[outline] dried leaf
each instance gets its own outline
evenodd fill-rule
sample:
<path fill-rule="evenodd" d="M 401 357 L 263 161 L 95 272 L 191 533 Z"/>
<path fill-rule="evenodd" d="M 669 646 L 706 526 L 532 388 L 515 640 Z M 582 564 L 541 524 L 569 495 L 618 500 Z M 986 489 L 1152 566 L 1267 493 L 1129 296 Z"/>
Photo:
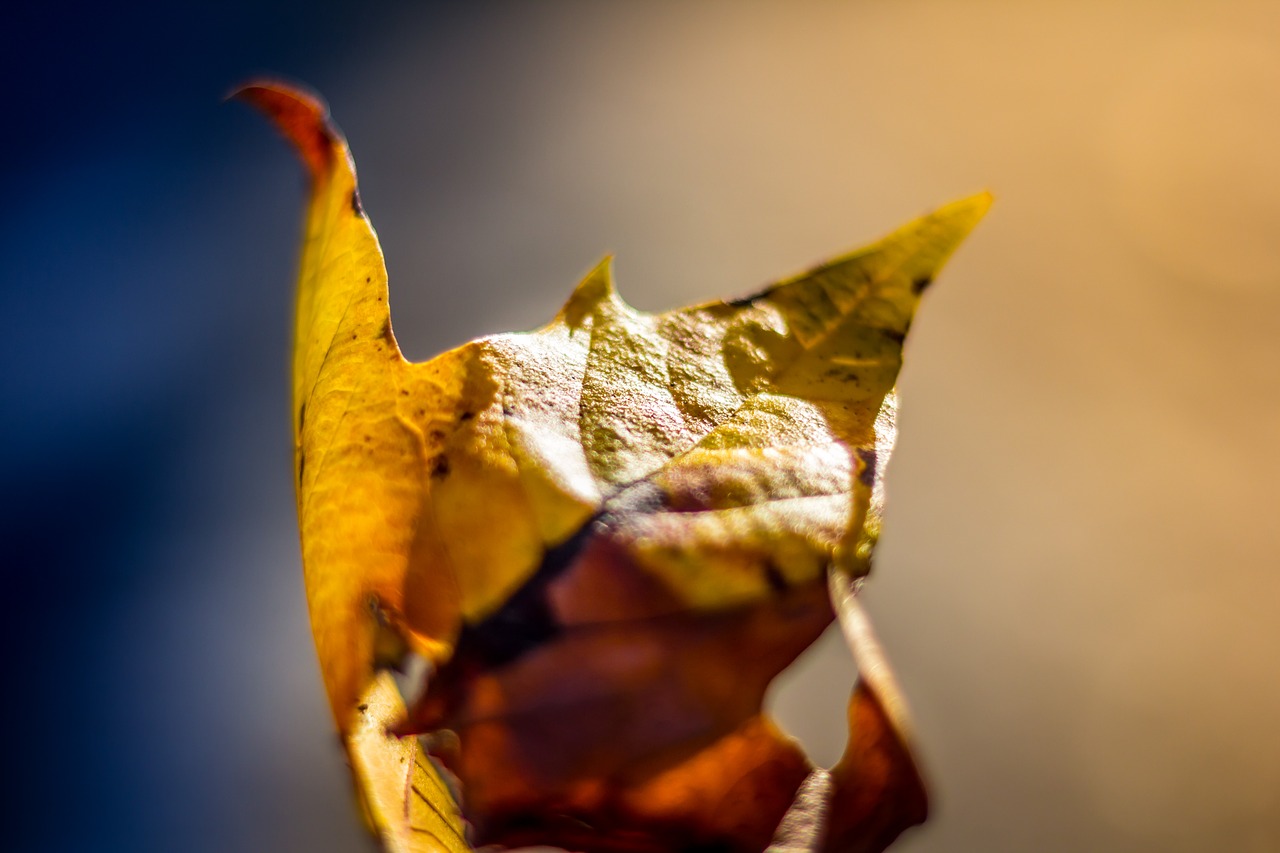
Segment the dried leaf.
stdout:
<path fill-rule="evenodd" d="M 858 667 L 858 680 L 849 702 L 849 739 L 844 754 L 831 771 L 833 788 L 829 806 L 830 820 L 825 833 L 824 849 L 833 853 L 872 853 L 885 849 L 904 829 L 923 822 L 927 816 L 927 793 L 912 751 L 909 718 L 903 697 L 866 616 L 855 598 L 855 587 L 848 577 L 834 572 L 830 577 L 831 595 L 839 617 L 841 629 Z"/>
<path fill-rule="evenodd" d="M 297 295 L 293 387 L 296 486 L 306 588 L 314 637 L 335 721 L 349 753 L 366 818 L 393 853 L 454 853 L 465 849 L 457 807 L 416 740 L 383 744 L 379 735 L 403 709 L 386 675 L 374 679 L 375 652 L 388 631 L 387 614 L 403 612 L 405 567 L 421 511 L 422 415 L 415 422 L 406 415 L 426 411 L 420 400 L 433 390 L 411 376 L 390 331 L 385 268 L 375 234 L 360 208 L 353 165 L 344 140 L 327 122 L 327 110 L 314 97 L 272 84 L 247 85 L 236 94 L 264 111 L 296 146 L 308 168 L 312 187 Z M 446 587 L 436 592 L 433 601 L 448 597 Z M 398 783 L 421 776 L 416 785 Z"/>
<path fill-rule="evenodd" d="M 382 839 L 388 853 L 466 853 L 471 850 L 465 838 L 463 820 L 451 793 L 441 780 L 438 770 L 421 749 L 417 739 L 399 737 L 389 732 L 389 727 L 403 717 L 405 709 L 396 685 L 389 674 L 382 673 L 372 681 L 357 708 L 359 716 L 345 742 L 357 784 L 356 788 L 367 824 Z"/>
<path fill-rule="evenodd" d="M 652 315 L 631 309 L 616 293 L 608 259 L 589 274 L 550 324 L 534 332 L 483 337 L 419 365 L 404 361 L 391 330 L 382 253 L 361 207 L 349 152 L 318 101 L 276 84 L 258 84 L 240 94 L 267 111 L 298 148 L 311 173 L 312 190 L 298 295 L 294 369 L 296 469 L 304 567 L 313 628 L 329 698 L 373 821 L 390 846 L 413 835 L 412 784 L 397 802 L 389 781 L 422 771 L 420 798 L 438 818 L 430 835 L 444 850 L 461 839 L 457 814 L 437 773 L 411 738 L 397 748 L 379 734 L 398 712 L 375 668 L 412 650 L 434 665 L 426 690 L 394 726 L 399 734 L 457 731 L 460 748 L 440 753 L 460 779 L 466 815 L 480 844 L 558 843 L 577 850 L 765 849 L 811 767 L 799 748 L 759 713 L 767 684 L 831 622 L 828 573 L 845 580 L 865 576 L 880 525 L 881 475 L 894 439 L 894 386 L 905 336 L 924 288 L 990 204 L 985 194 L 950 204 L 868 247 L 745 298 Z M 884 678 L 870 677 L 854 692 L 851 749 L 831 773 L 830 850 L 878 849 L 923 812 L 923 796 Z"/>

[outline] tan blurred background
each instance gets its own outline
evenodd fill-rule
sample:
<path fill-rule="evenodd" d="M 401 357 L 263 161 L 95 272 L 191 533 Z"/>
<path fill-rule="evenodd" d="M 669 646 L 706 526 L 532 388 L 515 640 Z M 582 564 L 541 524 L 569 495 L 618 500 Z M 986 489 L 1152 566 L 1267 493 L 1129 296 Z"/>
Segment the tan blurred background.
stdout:
<path fill-rule="evenodd" d="M 889 511 L 867 603 L 915 713 L 919 746 L 936 795 L 933 820 L 901 841 L 901 851 L 1280 851 L 1280 203 L 1280 3 L 1013 1 L 623 3 L 557 2 L 385 8 L 376 17 L 329 13 L 323 54 L 251 52 L 225 84 L 259 70 L 300 76 L 326 94 L 359 163 L 364 203 L 384 242 L 398 335 L 409 356 L 423 358 L 478 334 L 540 325 L 602 253 L 614 250 L 620 291 L 637 307 L 656 310 L 747 290 L 876 236 L 941 202 L 989 187 L 998 203 L 929 294 L 908 346 L 897 453 L 888 474 Z M 302 206 L 300 169 L 256 117 L 229 108 L 215 116 L 227 132 L 215 170 L 142 220 L 185 272 L 137 298 L 140 307 L 182 287 L 223 294 L 219 309 L 138 330 L 163 356 L 136 365 L 212 365 L 202 397 L 165 472 L 181 514 L 139 535 L 138 558 L 159 568 L 98 608 L 105 627 L 79 646 L 100 663 L 100 694 L 130 775 L 102 766 L 91 778 L 134 816 L 85 849 L 365 850 L 326 715 L 305 620 L 289 481 L 285 369 L 290 279 Z M 782 720 L 824 761 L 839 755 L 850 664 L 829 635 L 772 697 Z M 214 240 L 220 279 L 196 288 L 183 234 Z M 29 849 L 62 849 L 48 831 Z"/>

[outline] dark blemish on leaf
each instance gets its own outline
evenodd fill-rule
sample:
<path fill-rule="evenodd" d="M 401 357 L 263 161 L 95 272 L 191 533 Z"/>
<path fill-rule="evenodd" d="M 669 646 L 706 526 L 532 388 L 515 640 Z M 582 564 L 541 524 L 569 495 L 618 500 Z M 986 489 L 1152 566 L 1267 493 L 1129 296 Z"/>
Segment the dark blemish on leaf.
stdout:
<path fill-rule="evenodd" d="M 873 486 L 876 477 L 877 461 L 877 455 L 875 450 L 870 448 L 857 448 L 856 453 L 863 464 L 863 468 L 859 475 L 860 481 L 869 488 Z"/>
<path fill-rule="evenodd" d="M 399 393 L 400 393 L 401 396 L 408 396 L 410 392 L 406 389 L 401 389 Z"/>
<path fill-rule="evenodd" d="M 770 588 L 774 593 L 779 594 L 786 592 L 789 587 L 787 580 L 781 570 L 773 563 L 767 561 L 763 567 L 763 575 Z"/>
<path fill-rule="evenodd" d="M 724 304 L 731 307 L 740 308 L 753 307 L 757 301 L 768 295 L 768 291 L 762 291 L 756 293 L 740 297 L 724 300 Z"/>
<path fill-rule="evenodd" d="M 474 418 L 475 414 L 471 411 L 463 411 L 459 416 L 459 421 L 464 422 L 468 421 Z"/>
<path fill-rule="evenodd" d="M 434 458 L 431 467 L 431 477 L 439 479 L 446 477 L 450 472 L 450 464 L 447 457 L 442 454 Z"/>
<path fill-rule="evenodd" d="M 357 706 L 357 712 L 364 713 L 368 708 L 368 703 L 363 703 Z"/>
<path fill-rule="evenodd" d="M 299 406 L 298 421 L 298 429 L 301 433 L 305 421 L 306 403 L 304 402 Z"/>
<path fill-rule="evenodd" d="M 823 378 L 856 385 L 860 385 L 860 379 L 858 375 L 855 371 L 840 367 L 826 369 L 822 376 Z"/>
<path fill-rule="evenodd" d="M 502 411 L 504 417 L 510 417 L 514 415 L 515 411 L 513 407 L 509 405 L 504 404 Z"/>
<path fill-rule="evenodd" d="M 350 199 L 350 203 L 353 213 L 360 217 L 364 213 L 361 202 L 358 188 L 353 188 Z"/>
<path fill-rule="evenodd" d="M 393 338 L 390 320 L 388 317 L 384 322 L 380 330 L 380 336 L 389 344 L 393 342 Z"/>
<path fill-rule="evenodd" d="M 305 452 L 300 452 L 298 460 L 298 484 L 301 486 L 305 469 L 305 465 L 306 459 Z"/>
<path fill-rule="evenodd" d="M 367 283 L 371 282 L 371 277 L 366 277 L 366 283 Z"/>
<path fill-rule="evenodd" d="M 899 345 L 903 344 L 906 336 L 905 333 L 894 330 L 886 329 L 882 331 L 885 336 Z"/>
<path fill-rule="evenodd" d="M 363 439 L 365 443 L 370 443 L 372 440 L 372 436 L 368 434 L 364 435 Z"/>
<path fill-rule="evenodd" d="M 443 442 L 446 436 L 443 430 L 439 429 L 432 429 L 429 434 L 430 438 L 436 443 Z"/>
<path fill-rule="evenodd" d="M 911 284 L 911 289 L 914 295 L 920 296 L 931 284 L 933 280 L 931 276 L 925 275 L 913 280 Z"/>

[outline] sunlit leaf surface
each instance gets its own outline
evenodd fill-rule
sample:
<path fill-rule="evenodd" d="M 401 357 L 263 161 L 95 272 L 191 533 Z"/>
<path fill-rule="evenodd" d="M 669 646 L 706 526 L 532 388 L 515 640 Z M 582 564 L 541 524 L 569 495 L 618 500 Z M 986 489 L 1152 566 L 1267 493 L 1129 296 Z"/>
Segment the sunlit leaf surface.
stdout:
<path fill-rule="evenodd" d="M 894 440 L 894 387 L 905 338 L 923 291 L 990 203 L 985 194 L 950 204 L 879 241 L 751 296 L 653 315 L 631 309 L 616 292 L 608 259 L 590 272 L 550 323 L 534 332 L 483 337 L 417 365 L 403 359 L 391 328 L 383 255 L 360 203 L 350 152 L 317 100 L 278 84 L 258 84 L 239 93 L 269 114 L 303 156 L 312 186 L 298 291 L 293 386 L 297 499 L 308 600 L 324 681 L 369 821 L 389 849 L 456 851 L 473 844 L 554 844 L 583 851 L 763 850 L 813 768 L 798 746 L 760 713 L 769 682 L 829 625 L 836 601 L 863 673 L 850 704 L 850 748 L 830 774 L 813 776 L 802 797 L 825 803 L 820 831 L 803 844 L 835 850 L 879 850 L 926 813 L 924 791 L 905 741 L 905 712 L 848 586 L 866 574 L 880 527 L 883 470 Z M 409 651 L 433 665 L 427 688 L 404 705 L 381 666 L 399 664 Z M 460 785 L 465 826 L 442 775 L 413 734 L 423 734 Z"/>

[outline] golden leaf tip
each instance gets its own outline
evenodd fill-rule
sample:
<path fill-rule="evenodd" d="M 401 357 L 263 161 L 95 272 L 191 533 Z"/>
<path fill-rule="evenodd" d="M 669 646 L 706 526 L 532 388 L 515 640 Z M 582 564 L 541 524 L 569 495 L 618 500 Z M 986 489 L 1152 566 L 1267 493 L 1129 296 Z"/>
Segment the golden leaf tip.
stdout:
<path fill-rule="evenodd" d="M 330 122 L 328 105 L 318 95 L 294 84 L 271 78 L 265 78 L 250 81 L 231 92 L 226 98 L 244 101 L 260 110 L 294 146 L 314 180 L 318 180 L 329 172 L 333 164 L 335 147 L 344 144 L 341 135 Z"/>
<path fill-rule="evenodd" d="M 571 328 L 578 328 L 598 304 L 615 295 L 612 270 L 614 255 L 610 253 L 604 256 L 586 275 L 577 286 L 559 313 L 559 317 Z"/>
<path fill-rule="evenodd" d="M 987 189 L 972 195 L 955 200 L 944 205 L 933 212 L 932 217 L 947 219 L 964 226 L 966 232 L 976 225 L 987 213 L 994 201 L 994 194 Z"/>

